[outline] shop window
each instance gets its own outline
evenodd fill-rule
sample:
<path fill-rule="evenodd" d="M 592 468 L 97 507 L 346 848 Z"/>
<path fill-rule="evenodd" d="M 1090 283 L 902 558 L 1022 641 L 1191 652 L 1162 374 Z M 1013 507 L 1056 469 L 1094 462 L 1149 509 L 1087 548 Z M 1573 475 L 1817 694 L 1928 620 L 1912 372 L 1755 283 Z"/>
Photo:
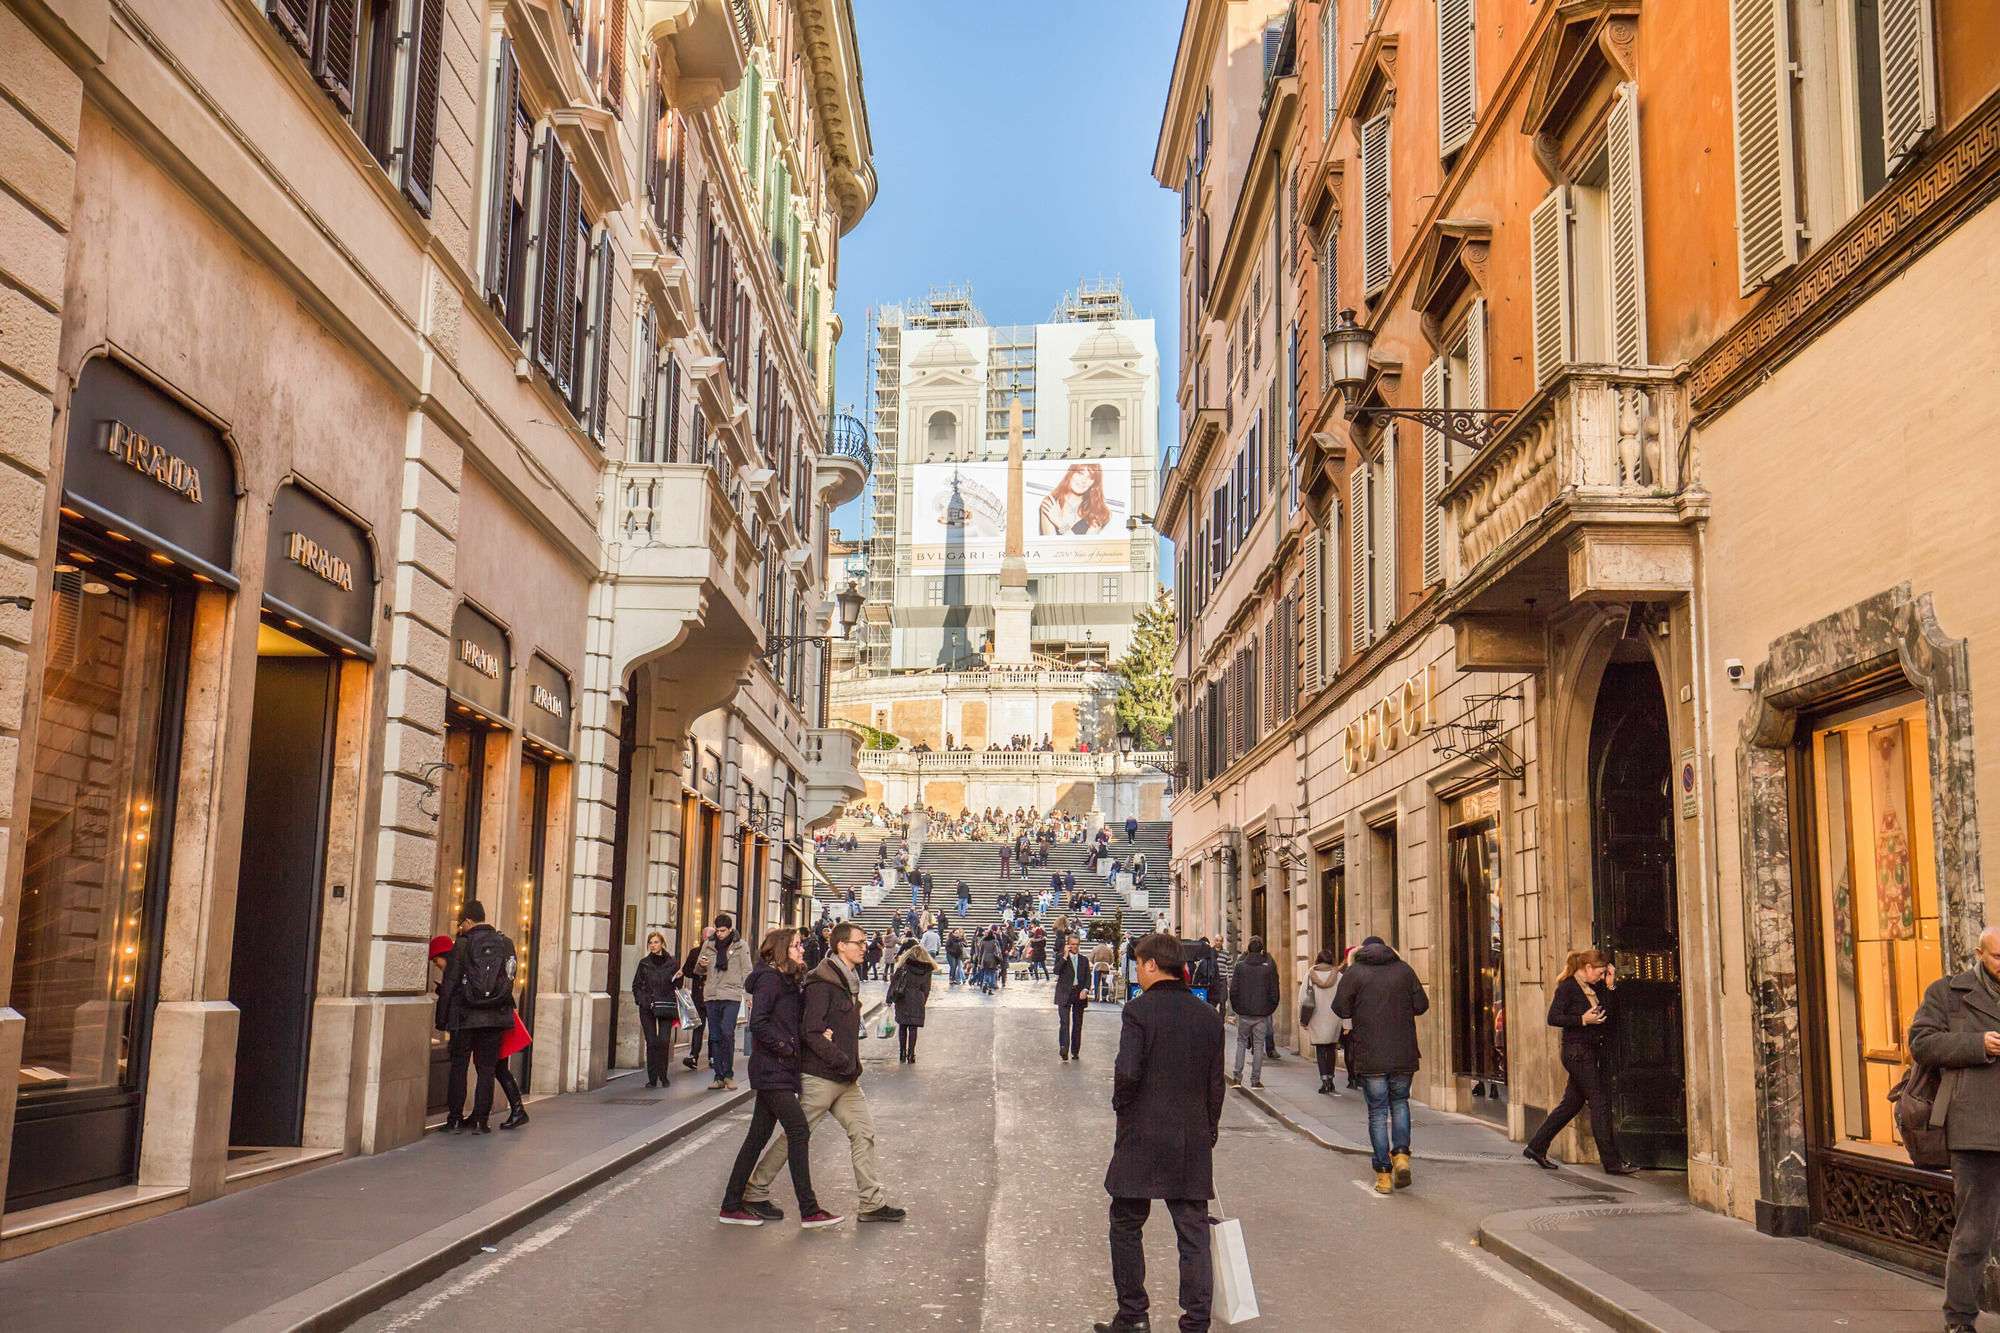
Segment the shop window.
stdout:
<path fill-rule="evenodd" d="M 1500 868 L 1498 830 L 1499 788 L 1486 787 L 1445 804 L 1453 956 L 1450 960 L 1454 1073 L 1469 1078 L 1476 1107 L 1490 1113 L 1503 1110 L 1507 1084 L 1503 924 L 1505 903 Z"/>
<path fill-rule="evenodd" d="M 1927 727 L 1920 699 L 1885 709 L 1832 719 L 1811 735 L 1811 761 L 1815 792 L 1820 967 L 1833 1147 L 1904 1161 L 1886 1094 L 1908 1064 L 1907 1032 L 1927 987 L 1944 973 L 1932 834 Z"/>

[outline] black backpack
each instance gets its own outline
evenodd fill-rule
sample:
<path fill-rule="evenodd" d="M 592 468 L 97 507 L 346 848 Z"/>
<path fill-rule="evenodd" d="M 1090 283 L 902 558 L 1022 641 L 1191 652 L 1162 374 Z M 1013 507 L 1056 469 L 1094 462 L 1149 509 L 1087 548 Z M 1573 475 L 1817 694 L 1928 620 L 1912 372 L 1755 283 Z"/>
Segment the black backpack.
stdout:
<path fill-rule="evenodd" d="M 498 930 L 482 930 L 469 936 L 466 960 L 460 983 L 461 1000 L 468 1008 L 481 1009 L 501 1007 L 511 1002 L 517 963 L 515 947 L 512 941 Z"/>

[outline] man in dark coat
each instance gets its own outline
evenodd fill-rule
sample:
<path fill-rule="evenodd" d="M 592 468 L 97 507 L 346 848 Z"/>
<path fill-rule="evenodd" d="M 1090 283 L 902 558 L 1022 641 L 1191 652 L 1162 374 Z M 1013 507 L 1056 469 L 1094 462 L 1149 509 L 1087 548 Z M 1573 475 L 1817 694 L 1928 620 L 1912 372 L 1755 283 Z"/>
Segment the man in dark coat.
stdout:
<path fill-rule="evenodd" d="M 1955 1223 L 1948 1254 L 1944 1311 L 1947 1330 L 1972 1330 L 1976 1324 L 1983 1263 L 2000 1235 L 2000 925 L 1989 925 L 1979 938 L 1975 966 L 1930 985 L 1910 1027 L 1909 1046 L 1915 1061 L 1944 1071 L 1933 1105 L 1932 1126 L 1942 1123 L 1950 1156 L 1956 1206 Z"/>
<path fill-rule="evenodd" d="M 1124 822 L 1124 826 L 1127 843 L 1135 842 L 1139 826 L 1139 822 L 1135 815 L 1128 815 Z"/>
<path fill-rule="evenodd" d="M 438 993 L 434 1026 L 451 1034 L 447 1099 L 453 1111 L 464 1106 L 468 1060 L 476 1071 L 473 1107 L 464 1124 L 472 1133 L 487 1133 L 494 1092 L 495 1073 L 502 1041 L 515 1025 L 515 1004 L 511 987 L 518 968 L 512 942 L 486 921 L 482 903 L 469 899 L 460 910 L 460 932 L 447 959 Z M 490 1003 L 476 1003 L 467 996 L 468 974 L 489 969 L 479 963 L 489 955 L 503 960 L 506 987 L 504 996 Z"/>
<path fill-rule="evenodd" d="M 1246 1053 L 1250 1056 L 1251 1087 L 1261 1089 L 1261 1071 L 1273 1020 L 1280 998 L 1280 987 L 1275 961 L 1268 955 L 1262 936 L 1251 936 L 1246 952 L 1238 961 L 1230 979 L 1229 1002 L 1236 1014 L 1239 1038 L 1232 1081 L 1241 1084 Z"/>
<path fill-rule="evenodd" d="M 1213 1152 L 1224 1102 L 1224 1035 L 1220 1018 L 1191 994 L 1183 978 L 1184 956 L 1178 939 L 1157 932 L 1141 938 L 1135 948 L 1140 995 L 1125 1005 L 1114 1077 L 1115 1147 L 1104 1185 L 1110 1195 L 1110 1247 L 1119 1308 L 1113 1319 L 1094 1324 L 1096 1333 L 1150 1333 L 1142 1234 L 1153 1198 L 1165 1200 L 1176 1231 L 1182 1333 L 1204 1333 L 1210 1327 L 1211 1278 L 1207 1200 L 1213 1193 Z"/>
<path fill-rule="evenodd" d="M 1080 953 L 1077 936 L 1069 936 L 1066 941 L 1064 955 L 1057 965 L 1054 980 L 1054 1002 L 1058 1012 L 1058 1042 L 1060 1059 L 1064 1062 L 1079 1058 L 1083 1015 L 1088 1006 L 1091 969 Z"/>
<path fill-rule="evenodd" d="M 1421 1065 L 1415 1019 L 1429 1009 L 1428 997 L 1414 970 L 1378 937 L 1369 936 L 1357 950 L 1336 991 L 1332 1006 L 1335 1013 L 1352 1024 L 1349 1040 L 1350 1069 L 1360 1078 L 1369 1113 L 1369 1126 L 1377 1193 L 1386 1195 L 1411 1184 L 1409 1094 L 1413 1076 Z"/>

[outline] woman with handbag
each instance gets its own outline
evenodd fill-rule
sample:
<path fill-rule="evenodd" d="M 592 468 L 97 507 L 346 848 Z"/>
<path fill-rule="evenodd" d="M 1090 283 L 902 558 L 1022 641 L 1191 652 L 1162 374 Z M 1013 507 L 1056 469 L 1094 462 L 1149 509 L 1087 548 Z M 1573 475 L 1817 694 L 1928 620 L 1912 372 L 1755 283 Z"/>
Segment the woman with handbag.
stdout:
<path fill-rule="evenodd" d="M 1319 1094 L 1337 1096 L 1335 1077 L 1336 1059 L 1342 1034 L 1348 1023 L 1333 1012 L 1332 1004 L 1341 976 L 1333 950 L 1322 949 L 1302 982 L 1299 998 L 1299 1025 L 1314 1049 L 1320 1079 Z"/>
<path fill-rule="evenodd" d="M 932 978 L 937 969 L 936 959 L 919 943 L 904 952 L 898 960 L 889 984 L 887 998 L 893 1003 L 899 1042 L 899 1063 L 914 1063 L 918 1034 L 924 1022 Z"/>
<path fill-rule="evenodd" d="M 648 1088 L 669 1086 L 669 1072 L 675 1044 L 675 1033 L 681 1021 L 678 992 L 680 972 L 679 964 L 668 951 L 664 934 L 654 930 L 648 936 L 646 953 L 636 966 L 632 983 L 632 992 L 646 1046 Z"/>
<path fill-rule="evenodd" d="M 1625 1162 L 1616 1142 L 1607 1087 L 1602 1069 L 1614 1015 L 1611 1003 L 1615 989 L 1615 967 L 1601 950 L 1588 949 L 1570 953 L 1547 1014 L 1547 1025 L 1562 1029 L 1561 1061 L 1570 1078 L 1564 1096 L 1527 1145 L 1522 1154 L 1546 1170 L 1558 1169 L 1547 1155 L 1554 1138 L 1588 1105 L 1591 1125 L 1602 1169 L 1609 1175 L 1634 1175 L 1639 1169 Z"/>
<path fill-rule="evenodd" d="M 836 1225 L 844 1219 L 820 1206 L 811 1181 L 809 1155 L 810 1127 L 800 1103 L 803 1038 L 803 937 L 790 927 L 767 931 L 743 988 L 750 1005 L 749 1027 L 751 1042 L 748 1077 L 755 1098 L 746 1137 L 728 1179 L 719 1217 L 724 1224 L 758 1226 L 776 1218 L 768 1201 L 752 1209 L 743 1198 L 749 1179 L 770 1138 L 781 1124 L 786 1134 L 788 1163 L 801 1215 L 801 1226 L 809 1230 Z"/>

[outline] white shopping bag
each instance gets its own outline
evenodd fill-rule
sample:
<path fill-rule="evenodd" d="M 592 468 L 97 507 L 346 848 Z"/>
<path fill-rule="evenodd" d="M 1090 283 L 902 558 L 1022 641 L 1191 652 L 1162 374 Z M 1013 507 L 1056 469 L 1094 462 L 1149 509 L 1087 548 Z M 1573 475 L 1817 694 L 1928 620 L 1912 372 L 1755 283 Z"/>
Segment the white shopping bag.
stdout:
<path fill-rule="evenodd" d="M 1240 1220 L 1224 1219 L 1213 1224 L 1210 1237 L 1213 1274 L 1213 1316 L 1233 1326 L 1258 1318 L 1260 1313 L 1256 1298 Z M 1218 1215 L 1223 1211 L 1219 1193 L 1216 1201 Z"/>

